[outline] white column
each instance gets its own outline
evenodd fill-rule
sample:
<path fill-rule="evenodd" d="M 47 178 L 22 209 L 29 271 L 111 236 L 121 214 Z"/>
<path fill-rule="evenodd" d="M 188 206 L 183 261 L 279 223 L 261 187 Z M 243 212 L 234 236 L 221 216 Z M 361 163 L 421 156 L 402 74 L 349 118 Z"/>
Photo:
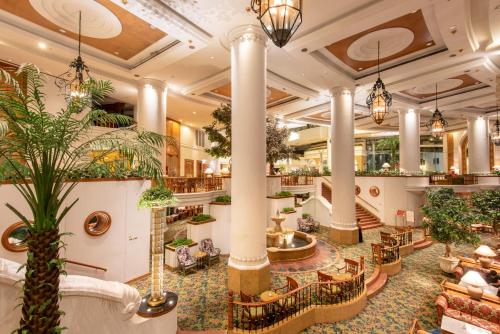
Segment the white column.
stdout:
<path fill-rule="evenodd" d="M 468 172 L 471 174 L 480 173 L 487 173 L 490 171 L 489 152 L 490 139 L 488 131 L 488 123 L 487 119 L 481 116 L 469 117 L 467 120 L 468 148 L 469 168 Z"/>
<path fill-rule="evenodd" d="M 165 83 L 159 80 L 151 79 L 143 79 L 139 81 L 138 90 L 138 99 L 136 115 L 136 120 L 139 127 L 145 130 L 157 133 L 166 136 L 167 102 L 167 87 Z M 160 154 L 159 158 L 162 164 L 162 170 L 164 174 L 166 170 L 166 151 L 164 147 L 160 149 Z"/>
<path fill-rule="evenodd" d="M 232 127 L 232 167 L 231 192 L 232 196 L 231 215 L 231 248 L 229 262 L 229 288 L 237 292 L 241 289 L 247 293 L 256 294 L 268 289 L 270 285 L 269 262 L 267 255 L 266 240 L 266 120 L 266 87 L 267 37 L 260 26 L 249 25 L 237 27 L 229 33 L 231 48 Z"/>
<path fill-rule="evenodd" d="M 416 173 L 420 172 L 420 112 L 412 109 L 399 111 L 399 133 L 400 143 L 399 147 L 400 167 L 401 170 L 409 173 Z"/>
<path fill-rule="evenodd" d="M 327 163 L 328 167 L 330 170 L 331 171 L 332 166 L 331 162 L 332 164 L 331 143 L 331 134 L 332 132 L 331 127 L 330 127 L 328 135 L 327 144 Z"/>
<path fill-rule="evenodd" d="M 332 228 L 330 236 L 333 241 L 345 244 L 358 243 L 358 234 L 355 213 L 355 183 L 354 160 L 354 90 L 346 87 L 336 87 L 331 90 L 332 98 L 331 102 L 332 106 L 331 129 L 332 145 L 331 143 L 332 187 L 332 195 L 333 215 Z"/>

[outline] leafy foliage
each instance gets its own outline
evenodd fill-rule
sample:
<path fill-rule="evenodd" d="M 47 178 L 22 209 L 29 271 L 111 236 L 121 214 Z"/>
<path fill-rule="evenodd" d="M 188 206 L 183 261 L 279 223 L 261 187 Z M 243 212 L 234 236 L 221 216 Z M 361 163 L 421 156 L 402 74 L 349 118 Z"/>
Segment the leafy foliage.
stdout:
<path fill-rule="evenodd" d="M 211 215 L 205 214 L 199 214 L 197 215 L 192 217 L 191 220 L 195 222 L 201 222 L 209 220 L 214 219 Z"/>
<path fill-rule="evenodd" d="M 161 208 L 170 206 L 176 204 L 177 200 L 172 191 L 164 186 L 165 185 L 160 184 L 159 186 L 149 188 L 142 193 L 137 204 L 138 208 Z"/>
<path fill-rule="evenodd" d="M 219 196 L 215 198 L 215 202 L 220 203 L 231 203 L 231 196 L 227 195 L 222 195 L 224 196 Z"/>
<path fill-rule="evenodd" d="M 208 136 L 208 138 L 212 145 L 206 152 L 216 158 L 231 156 L 231 105 L 224 104 L 212 112 L 213 122 L 208 126 L 202 127 Z M 268 119 L 266 125 L 266 160 L 272 167 L 276 161 L 288 158 L 293 150 L 286 144 L 290 133 L 286 127 L 280 128 L 276 119 Z M 274 173 L 273 167 L 270 173 Z"/>
<path fill-rule="evenodd" d="M 311 217 L 311 214 L 307 213 L 303 213 L 302 216 L 303 219 L 307 219 L 307 218 Z"/>
<path fill-rule="evenodd" d="M 295 209 L 290 207 L 286 207 L 282 209 L 282 212 L 285 213 L 291 213 L 295 211 Z"/>
<path fill-rule="evenodd" d="M 179 247 L 184 246 L 189 246 L 194 243 L 193 242 L 191 239 L 177 239 L 175 240 L 168 245 L 175 248 Z"/>
<path fill-rule="evenodd" d="M 472 195 L 472 204 L 474 209 L 477 213 L 480 220 L 494 227 L 495 232 L 498 232 L 499 227 L 500 223 L 500 190 L 484 190 L 486 191 L 474 192 Z"/>
<path fill-rule="evenodd" d="M 79 199 L 67 202 L 68 197 L 80 180 L 76 171 L 89 170 L 102 163 L 104 158 L 113 152 L 132 167 L 142 171 L 147 175 L 155 178 L 161 176 L 161 162 L 156 158 L 163 143 L 163 136 L 138 129 L 132 118 L 117 114 L 110 114 L 98 108 L 101 101 L 114 90 L 109 81 L 88 80 L 82 86 L 83 97 L 76 98 L 66 95 L 66 107 L 58 111 L 47 112 L 43 90 L 45 79 L 36 66 L 29 64 L 22 64 L 15 75 L 0 69 L 0 156 L 0 179 L 9 179 L 24 199 L 33 217 L 32 221 L 11 204 L 6 204 L 24 223 L 28 230 L 28 248 L 25 283 L 23 289 L 23 312 L 19 332 L 26 332 L 56 332 L 60 331 L 59 320 L 61 314 L 58 304 L 58 280 L 64 261 L 58 258 L 60 249 L 63 245 L 60 240 L 59 224 Z M 97 134 L 93 132 L 93 124 L 107 124 L 114 127 L 104 129 Z M 23 86 L 19 83 L 18 78 L 23 78 Z"/>
<path fill-rule="evenodd" d="M 280 191 L 275 193 L 275 197 L 291 197 L 294 195 L 291 192 L 287 191 Z"/>
<path fill-rule="evenodd" d="M 288 175 L 293 176 L 311 176 L 316 177 L 321 176 L 321 174 L 318 168 L 314 167 L 304 167 L 296 169 L 290 171 L 288 174 Z M 330 174 L 331 176 L 331 171 Z"/>
<path fill-rule="evenodd" d="M 398 161 L 398 157 L 397 153 L 399 148 L 399 136 L 392 136 L 394 137 L 389 137 L 378 140 L 376 144 L 376 148 L 379 150 L 389 150 L 390 152 L 391 158 L 390 162 L 391 166 L 396 166 L 396 165 Z"/>
<path fill-rule="evenodd" d="M 450 247 L 451 244 L 476 244 L 480 241 L 478 235 L 472 231 L 471 226 L 477 218 L 465 201 L 454 193 L 453 189 L 447 188 L 443 188 L 436 190 L 429 189 L 426 193 L 427 204 L 422 207 L 422 211 L 426 217 L 426 219 L 423 224 L 424 228 L 429 228 L 431 237 L 437 241 L 446 245 L 445 257 L 450 257 L 451 252 Z"/>

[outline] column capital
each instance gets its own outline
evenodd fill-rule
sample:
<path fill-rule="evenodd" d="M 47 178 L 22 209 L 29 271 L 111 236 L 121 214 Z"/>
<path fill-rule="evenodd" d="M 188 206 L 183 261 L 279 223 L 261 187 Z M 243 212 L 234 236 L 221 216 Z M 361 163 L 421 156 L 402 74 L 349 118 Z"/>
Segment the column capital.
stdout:
<path fill-rule="evenodd" d="M 346 94 L 349 94 L 354 96 L 355 92 L 355 87 L 353 86 L 338 86 L 331 88 L 329 91 L 332 96 L 333 97 L 342 95 Z"/>
<path fill-rule="evenodd" d="M 150 85 L 156 89 L 160 90 L 164 90 L 167 89 L 167 83 L 161 80 L 149 78 L 143 78 L 137 81 L 139 86 L 137 87 L 141 88 L 147 85 Z"/>
<path fill-rule="evenodd" d="M 267 48 L 268 42 L 268 37 L 260 26 L 250 24 L 248 25 L 242 25 L 234 28 L 227 33 L 228 38 L 231 45 L 235 43 L 246 41 L 252 41 L 257 42 Z"/>
<path fill-rule="evenodd" d="M 405 114 L 411 112 L 415 113 L 416 114 L 420 114 L 422 110 L 423 109 L 413 108 L 400 108 L 402 109 L 398 109 L 398 113 L 401 114 Z"/>

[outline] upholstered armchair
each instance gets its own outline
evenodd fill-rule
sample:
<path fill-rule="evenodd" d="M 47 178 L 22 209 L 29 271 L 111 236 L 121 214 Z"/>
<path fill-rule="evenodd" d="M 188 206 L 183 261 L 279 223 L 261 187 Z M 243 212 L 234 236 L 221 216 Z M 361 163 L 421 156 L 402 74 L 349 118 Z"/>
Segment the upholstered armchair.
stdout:
<path fill-rule="evenodd" d="M 221 250 L 218 248 L 214 247 L 212 239 L 208 238 L 207 238 L 200 241 L 200 248 L 199 246 L 200 251 L 207 253 L 208 257 L 209 265 L 213 264 L 212 263 L 220 260 L 220 254 Z"/>
<path fill-rule="evenodd" d="M 190 254 L 188 246 L 181 246 L 176 248 L 176 251 L 179 267 L 185 275 L 187 271 L 196 269 L 196 267 L 197 263 L 195 258 Z"/>
<path fill-rule="evenodd" d="M 313 218 L 310 216 L 306 218 L 298 218 L 297 220 L 298 230 L 302 232 L 308 233 L 312 232 L 319 231 L 319 222 L 315 222 Z"/>

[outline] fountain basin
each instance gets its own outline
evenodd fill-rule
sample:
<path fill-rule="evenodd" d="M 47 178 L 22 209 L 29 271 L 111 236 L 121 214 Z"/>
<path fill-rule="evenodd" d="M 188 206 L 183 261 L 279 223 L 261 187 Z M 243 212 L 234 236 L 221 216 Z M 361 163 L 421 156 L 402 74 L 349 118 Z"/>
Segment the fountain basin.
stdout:
<path fill-rule="evenodd" d="M 293 236 L 286 244 L 273 242 L 270 246 L 269 242 L 276 239 L 272 237 L 277 233 L 268 233 L 268 245 L 267 251 L 269 260 L 272 263 L 276 262 L 302 260 L 312 257 L 316 252 L 317 241 L 315 236 L 299 231 L 291 231 L 287 233 L 293 233 Z"/>

